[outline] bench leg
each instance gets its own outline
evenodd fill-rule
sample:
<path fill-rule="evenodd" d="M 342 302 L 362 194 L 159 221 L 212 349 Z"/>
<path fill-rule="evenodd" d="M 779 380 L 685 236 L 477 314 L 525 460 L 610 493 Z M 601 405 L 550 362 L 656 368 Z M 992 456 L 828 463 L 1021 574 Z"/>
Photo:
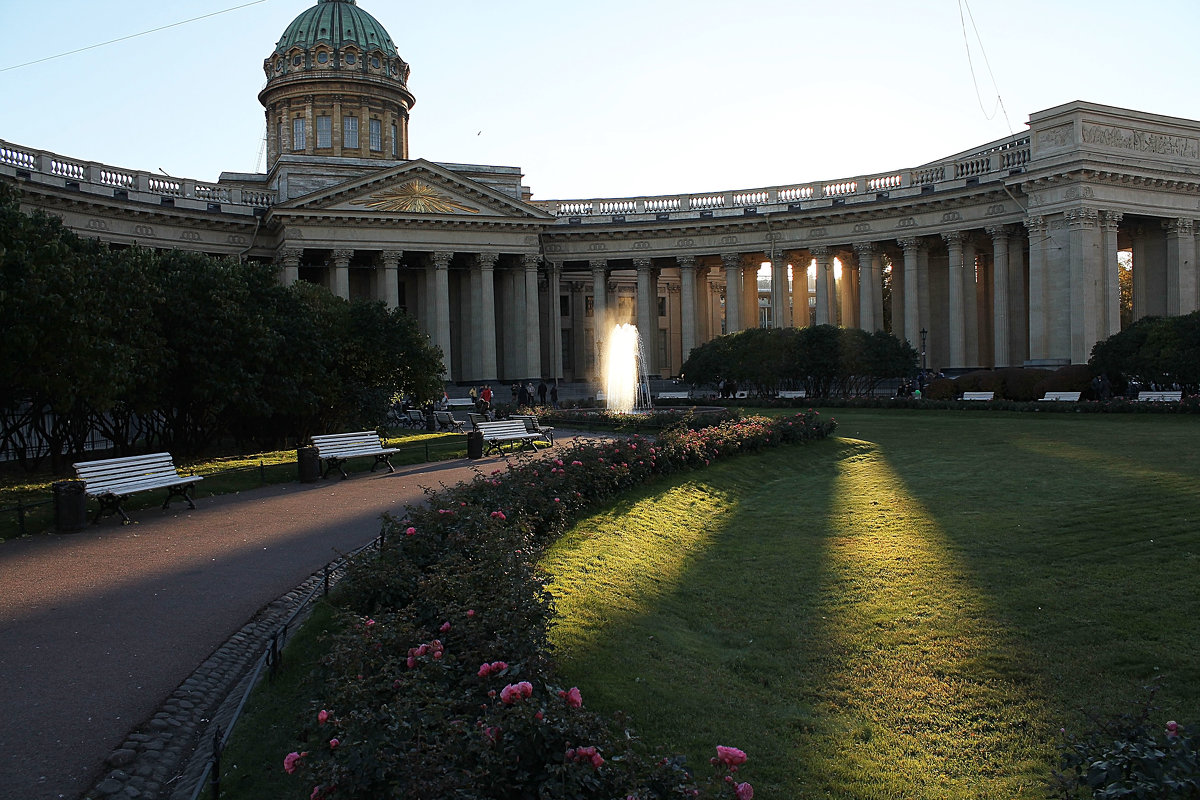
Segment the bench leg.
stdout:
<path fill-rule="evenodd" d="M 331 470 L 336 468 L 339 472 L 343 480 L 349 478 L 342 465 L 345 463 L 345 459 L 331 458 L 326 458 L 326 466 L 320 477 L 325 478 Z"/>
<path fill-rule="evenodd" d="M 386 454 L 376 455 L 375 460 L 371 468 L 371 472 L 374 472 L 375 468 L 381 463 L 386 465 L 389 473 L 394 473 L 395 471 L 393 466 L 390 461 L 390 455 Z"/>
<path fill-rule="evenodd" d="M 131 520 L 121 506 L 122 497 L 109 494 L 97 496 L 99 506 L 95 514 L 92 519 L 92 524 L 97 524 L 106 513 L 109 514 L 116 513 L 120 515 L 122 519 L 122 524 L 131 524 Z"/>
<path fill-rule="evenodd" d="M 186 501 L 190 509 L 194 510 L 196 507 L 190 493 L 195 484 L 187 484 L 180 487 L 168 487 L 168 495 L 162 507 L 163 510 L 167 510 L 172 499 L 178 497 Z"/>

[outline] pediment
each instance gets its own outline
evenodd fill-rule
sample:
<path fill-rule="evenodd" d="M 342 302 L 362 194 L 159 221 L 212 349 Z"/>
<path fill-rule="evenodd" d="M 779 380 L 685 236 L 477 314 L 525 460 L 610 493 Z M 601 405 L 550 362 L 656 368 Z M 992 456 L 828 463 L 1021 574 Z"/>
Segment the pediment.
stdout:
<path fill-rule="evenodd" d="M 425 160 L 415 160 L 386 170 L 321 190 L 275 208 L 282 210 L 311 211 L 358 217 L 405 220 L 483 220 L 494 222 L 504 219 L 519 221 L 552 218 L 549 214 L 534 206 L 514 199 L 496 189 Z"/>

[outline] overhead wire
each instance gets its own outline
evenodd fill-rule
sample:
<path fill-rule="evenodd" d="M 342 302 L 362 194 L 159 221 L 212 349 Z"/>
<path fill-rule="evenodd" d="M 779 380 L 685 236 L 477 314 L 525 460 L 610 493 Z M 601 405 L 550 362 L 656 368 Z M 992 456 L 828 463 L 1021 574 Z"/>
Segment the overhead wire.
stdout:
<path fill-rule="evenodd" d="M 80 48 L 18 64 L 0 68 L 0 72 L 5 72 L 42 63 L 136 38 L 238 10 L 269 1 L 267 0 L 252 0 L 252 1 L 178 22 L 166 25 Z"/>

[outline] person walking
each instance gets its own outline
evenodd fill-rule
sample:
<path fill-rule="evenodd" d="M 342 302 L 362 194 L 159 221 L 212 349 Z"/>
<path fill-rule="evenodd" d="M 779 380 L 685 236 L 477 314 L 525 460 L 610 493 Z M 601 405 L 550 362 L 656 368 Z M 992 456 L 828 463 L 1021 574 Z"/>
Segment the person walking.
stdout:
<path fill-rule="evenodd" d="M 539 400 L 539 405 L 546 406 L 548 387 L 544 379 L 540 381 L 540 382 L 537 388 L 537 393 Z"/>

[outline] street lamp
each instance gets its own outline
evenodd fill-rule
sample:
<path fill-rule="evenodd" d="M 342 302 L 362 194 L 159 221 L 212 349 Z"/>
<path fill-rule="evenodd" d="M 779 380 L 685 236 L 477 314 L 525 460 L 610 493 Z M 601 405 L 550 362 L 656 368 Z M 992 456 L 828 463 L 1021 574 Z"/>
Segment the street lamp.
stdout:
<path fill-rule="evenodd" d="M 922 372 L 927 369 L 926 356 L 926 346 L 928 333 L 927 329 L 923 328 L 920 330 L 921 344 Z"/>

